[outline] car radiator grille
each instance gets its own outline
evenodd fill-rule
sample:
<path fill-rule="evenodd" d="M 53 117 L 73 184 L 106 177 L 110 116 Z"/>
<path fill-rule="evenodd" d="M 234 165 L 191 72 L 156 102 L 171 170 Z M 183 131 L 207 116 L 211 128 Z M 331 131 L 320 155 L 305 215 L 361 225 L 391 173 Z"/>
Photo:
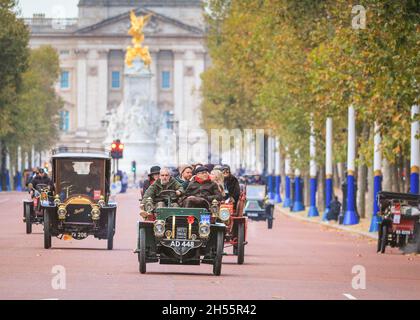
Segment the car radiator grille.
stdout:
<path fill-rule="evenodd" d="M 181 216 L 183 217 L 175 217 L 175 235 L 171 236 L 174 238 L 177 238 L 178 230 L 176 229 L 181 228 L 185 228 L 186 230 L 186 240 L 188 237 L 188 230 L 189 226 L 188 221 L 186 216 Z M 198 239 L 198 232 L 199 228 L 197 219 L 195 219 L 191 229 L 191 235 L 195 234 Z M 170 217 L 166 219 L 165 230 L 169 230 L 172 231 L 173 229 L 172 227 L 173 217 Z M 183 238 L 182 236 L 181 239 Z"/>

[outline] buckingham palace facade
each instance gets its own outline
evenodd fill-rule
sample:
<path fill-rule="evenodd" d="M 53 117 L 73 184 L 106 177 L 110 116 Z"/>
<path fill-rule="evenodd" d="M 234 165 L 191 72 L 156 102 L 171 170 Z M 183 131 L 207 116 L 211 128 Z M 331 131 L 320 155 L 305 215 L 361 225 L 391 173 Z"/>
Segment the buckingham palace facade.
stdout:
<path fill-rule="evenodd" d="M 152 58 L 151 71 L 153 75 L 152 81 L 151 98 L 162 112 L 171 112 L 177 121 L 183 120 L 192 125 L 200 125 L 201 117 L 200 107 L 201 101 L 200 94 L 201 74 L 209 64 L 209 59 L 205 45 L 205 29 L 203 15 L 203 4 L 201 0 L 79 0 L 79 17 L 75 19 L 47 19 L 41 13 L 25 20 L 31 31 L 30 47 L 35 48 L 45 45 L 52 45 L 59 54 L 61 73 L 56 89 L 64 101 L 64 107 L 60 114 L 60 145 L 71 146 L 102 146 L 106 135 L 106 115 L 119 106 L 124 96 L 124 69 L 125 49 L 130 45 L 131 39 L 127 32 L 130 26 L 130 11 L 134 9 L 137 16 L 151 13 L 152 17 L 145 29 L 145 43 L 149 48 Z"/>

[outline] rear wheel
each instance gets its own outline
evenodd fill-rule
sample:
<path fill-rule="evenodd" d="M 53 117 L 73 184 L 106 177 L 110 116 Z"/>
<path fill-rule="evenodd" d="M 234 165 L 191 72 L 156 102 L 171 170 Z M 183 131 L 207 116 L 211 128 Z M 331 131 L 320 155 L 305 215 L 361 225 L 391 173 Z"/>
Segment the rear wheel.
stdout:
<path fill-rule="evenodd" d="M 107 248 L 108 250 L 112 250 L 113 248 L 113 239 L 115 231 L 115 212 L 112 212 L 108 214 L 107 236 Z"/>
<path fill-rule="evenodd" d="M 381 230 L 380 245 L 380 251 L 382 254 L 385 253 L 386 245 L 387 245 L 388 233 L 388 229 L 386 225 L 383 225 Z"/>
<path fill-rule="evenodd" d="M 47 249 L 51 248 L 51 229 L 49 213 L 46 210 L 44 213 L 44 248 Z"/>
<path fill-rule="evenodd" d="M 237 263 L 241 265 L 242 264 L 244 263 L 244 259 L 245 243 L 245 226 L 244 222 L 240 222 L 238 226 L 238 254 Z"/>
<path fill-rule="evenodd" d="M 26 203 L 25 206 L 25 216 L 26 228 L 26 232 L 27 234 L 31 234 L 32 233 L 32 229 L 31 212 L 31 207 L 29 203 Z"/>
<path fill-rule="evenodd" d="M 217 276 L 221 275 L 222 259 L 224 243 L 224 232 L 221 230 L 217 232 L 217 234 L 216 255 L 214 259 L 213 268 L 213 274 Z"/>
<path fill-rule="evenodd" d="M 139 272 L 142 274 L 146 273 L 146 235 L 145 230 L 144 228 L 140 228 L 139 233 L 138 253 L 139 268 Z"/>

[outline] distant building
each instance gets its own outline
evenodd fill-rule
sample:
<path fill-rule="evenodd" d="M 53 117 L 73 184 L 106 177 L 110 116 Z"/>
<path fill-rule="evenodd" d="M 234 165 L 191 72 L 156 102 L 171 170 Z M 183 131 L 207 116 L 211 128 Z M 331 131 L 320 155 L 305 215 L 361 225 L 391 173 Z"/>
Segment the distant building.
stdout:
<path fill-rule="evenodd" d="M 32 32 L 30 44 L 32 48 L 48 44 L 56 48 L 60 56 L 61 74 L 56 89 L 65 102 L 64 110 L 60 112 L 60 127 L 61 135 L 59 145 L 74 146 L 101 146 L 106 136 L 106 115 L 123 101 L 125 48 L 130 44 L 131 39 L 127 32 L 130 26 L 129 12 L 134 8 L 137 16 L 152 13 L 153 17 L 145 29 L 145 45 L 149 46 L 153 61 L 150 69 L 154 75 L 152 87 L 152 100 L 156 101 L 158 108 L 163 111 L 172 111 L 176 120 L 185 120 L 193 126 L 199 126 L 201 119 L 200 105 L 201 101 L 199 91 L 201 83 L 200 75 L 207 67 L 209 60 L 204 41 L 205 32 L 202 1 L 198 0 L 79 0 L 79 17 L 75 19 L 47 19 L 41 13 L 25 20 Z"/>

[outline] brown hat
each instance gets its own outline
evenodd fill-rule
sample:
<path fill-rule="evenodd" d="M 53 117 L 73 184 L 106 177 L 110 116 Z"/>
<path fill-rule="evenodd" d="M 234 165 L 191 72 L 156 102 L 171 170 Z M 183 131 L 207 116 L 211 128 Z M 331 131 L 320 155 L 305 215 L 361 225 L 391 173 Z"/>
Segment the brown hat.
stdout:
<path fill-rule="evenodd" d="M 180 165 L 179 172 L 181 176 L 183 172 L 188 168 L 192 170 L 193 170 L 193 167 L 190 165 L 182 165 L 181 167 Z"/>

